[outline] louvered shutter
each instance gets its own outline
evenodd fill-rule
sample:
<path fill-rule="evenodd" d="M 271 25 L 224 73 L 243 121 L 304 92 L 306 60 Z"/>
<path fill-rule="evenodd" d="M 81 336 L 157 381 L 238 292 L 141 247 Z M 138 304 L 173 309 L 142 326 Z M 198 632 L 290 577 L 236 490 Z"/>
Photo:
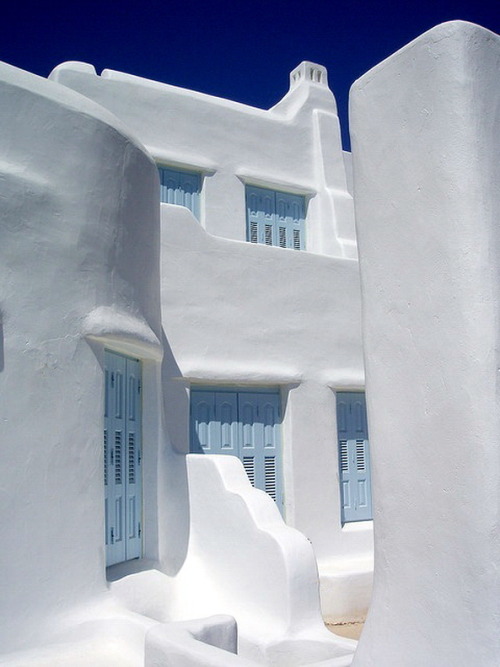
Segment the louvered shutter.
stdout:
<path fill-rule="evenodd" d="M 160 178 L 160 202 L 174 204 L 176 203 L 176 193 L 178 186 L 178 177 L 176 173 L 164 168 L 159 168 Z"/>
<path fill-rule="evenodd" d="M 240 392 L 238 396 L 240 425 L 240 457 L 251 481 L 254 486 L 267 492 L 276 502 L 282 512 L 283 506 L 280 429 L 280 403 L 278 394 Z"/>
<path fill-rule="evenodd" d="M 278 230 L 279 241 L 278 246 L 302 251 L 305 247 L 305 241 L 304 237 L 305 231 L 305 202 L 304 197 L 287 193 L 276 192 L 276 223 Z"/>
<path fill-rule="evenodd" d="M 179 174 L 179 184 L 180 204 L 184 206 L 190 210 L 199 221 L 200 215 L 199 205 L 201 180 L 200 174 L 180 171 Z"/>
<path fill-rule="evenodd" d="M 107 386 L 105 392 L 105 413 L 104 450 L 107 461 L 105 461 L 105 497 L 107 560 L 109 565 L 125 560 L 125 508 L 124 447 L 126 432 L 125 405 L 125 388 L 126 362 L 124 358 L 112 353 L 106 353 L 106 361 L 105 378 Z"/>
<path fill-rule="evenodd" d="M 277 503 L 281 511 L 283 499 L 280 430 L 280 407 L 279 394 L 241 391 L 219 391 L 191 389 L 191 441 L 190 450 L 195 453 L 231 454 L 239 457 L 252 485 L 267 492 Z"/>
<path fill-rule="evenodd" d="M 104 457 L 106 563 L 110 565 L 141 556 L 141 514 L 142 510 L 141 471 L 141 431 L 140 362 L 106 350 L 105 356 Z"/>
<path fill-rule="evenodd" d="M 305 248 L 305 200 L 303 196 L 286 193 L 247 185 L 246 190 L 247 216 L 247 240 L 254 243 L 258 243 L 292 249 L 301 250 Z"/>
<path fill-rule="evenodd" d="M 253 243 L 259 243 L 269 245 L 276 245 L 275 214 L 275 196 L 273 191 L 251 186 L 247 186 L 246 191 L 247 219 L 247 240 Z"/>
<path fill-rule="evenodd" d="M 339 475 L 341 490 L 341 507 L 342 523 L 372 519 L 370 468 L 370 456 L 366 414 L 365 394 L 358 392 L 337 392 L 337 420 L 339 451 Z"/>
<path fill-rule="evenodd" d="M 276 502 L 281 512 L 283 501 L 282 476 L 282 468 L 280 428 L 281 417 L 280 416 L 280 402 L 278 394 L 256 394 L 255 399 L 259 407 L 259 417 L 263 426 L 263 445 L 260 464 L 263 470 L 263 488 Z"/>
<path fill-rule="evenodd" d="M 141 464 L 142 460 L 141 443 L 142 430 L 141 417 L 141 363 L 137 360 L 127 358 L 126 363 L 126 440 L 125 444 L 126 450 L 126 509 L 125 516 L 126 538 L 126 556 L 127 560 L 141 556 L 141 520 L 142 498 L 142 481 Z"/>
<path fill-rule="evenodd" d="M 239 455 L 252 485 L 262 489 L 263 480 L 257 465 L 257 454 L 259 446 L 262 446 L 262 435 L 258 431 L 257 407 L 251 398 L 251 395 L 242 392 L 238 396 L 238 406 L 240 437 Z"/>

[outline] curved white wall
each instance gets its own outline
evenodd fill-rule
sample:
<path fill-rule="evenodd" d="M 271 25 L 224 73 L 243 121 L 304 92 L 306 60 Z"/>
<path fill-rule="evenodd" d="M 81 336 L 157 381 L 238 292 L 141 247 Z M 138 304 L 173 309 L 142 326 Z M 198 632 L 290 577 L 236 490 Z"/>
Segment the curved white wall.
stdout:
<path fill-rule="evenodd" d="M 187 460 L 190 486 L 191 536 L 189 552 L 179 578 L 179 585 L 184 594 L 176 599 L 176 614 L 188 618 L 194 614 L 212 615 L 225 611 L 238 619 L 239 653 L 260 663 L 286 667 L 310 664 L 317 661 L 351 656 L 355 645 L 352 641 L 334 636 L 324 627 L 320 613 L 316 564 L 311 546 L 303 535 L 285 525 L 274 503 L 265 493 L 250 486 L 241 463 L 233 457 L 198 455 L 188 455 Z"/>
<path fill-rule="evenodd" d="M 3 64 L 0 68 L 0 105 L 2 109 L 0 136 L 2 195 L 0 202 L 1 363 L 0 368 L 2 465 L 0 469 L 0 520 L 2 588 L 0 599 L 0 642 L 3 652 L 30 645 L 49 632 L 54 618 L 76 603 L 82 603 L 106 592 L 104 553 L 103 410 L 102 344 L 86 342 L 85 333 L 135 342 L 149 350 L 159 348 L 160 322 L 158 279 L 158 185 L 154 163 L 116 118 L 84 97 L 55 84 Z M 122 326 L 107 324 L 106 312 L 121 316 Z"/>
<path fill-rule="evenodd" d="M 351 106 L 356 207 L 361 263 L 368 398 L 373 464 L 373 490 L 375 505 L 375 578 L 372 604 L 354 662 L 356 666 L 393 667 L 499 665 L 498 619 L 500 614 L 499 540 L 499 472 L 500 466 L 498 385 L 500 240 L 498 222 L 500 215 L 500 132 L 498 72 L 500 68 L 500 38 L 469 23 L 453 22 L 436 27 L 369 72 L 352 87 Z"/>
<path fill-rule="evenodd" d="M 207 458 L 189 467 L 186 456 L 175 451 L 164 434 L 159 364 L 165 344 L 167 368 L 172 354 L 160 326 L 159 227 L 158 174 L 148 154 L 111 114 L 74 92 L 2 64 L 0 90 L 4 121 L 0 130 L 1 172 L 5 195 L 0 206 L 2 296 L 0 306 L 2 324 L 0 382 L 2 397 L 1 439 L 5 464 L 0 471 L 0 486 L 5 501 L 0 508 L 3 583 L 0 604 L 0 641 L 6 664 L 143 664 L 145 633 L 158 622 L 200 615 L 206 607 L 234 610 L 243 627 L 246 648 L 278 664 L 302 664 L 318 657 L 351 661 L 353 642 L 335 638 L 321 625 L 315 563 L 306 539 L 285 526 L 271 500 L 263 495 L 264 509 L 257 518 L 251 512 L 257 492 L 252 490 L 239 462 L 224 459 L 218 467 L 239 466 L 239 493 L 219 489 L 217 474 L 196 476 L 196 470 L 211 463 Z M 144 419 L 143 442 L 145 542 L 143 559 L 104 569 L 103 358 L 106 347 L 144 360 Z M 233 558 L 245 563 L 246 571 L 232 572 L 222 556 L 229 540 L 233 540 Z M 264 608 L 272 619 L 270 636 L 260 636 L 266 619 L 258 616 Z M 240 542 L 255 550 L 255 558 L 247 564 Z M 273 563 L 265 581 L 260 577 L 266 554 Z M 207 515 L 206 501 L 217 504 L 217 521 Z M 205 573 L 213 585 L 201 587 Z M 238 475 L 232 473 L 229 486 L 236 484 Z"/>

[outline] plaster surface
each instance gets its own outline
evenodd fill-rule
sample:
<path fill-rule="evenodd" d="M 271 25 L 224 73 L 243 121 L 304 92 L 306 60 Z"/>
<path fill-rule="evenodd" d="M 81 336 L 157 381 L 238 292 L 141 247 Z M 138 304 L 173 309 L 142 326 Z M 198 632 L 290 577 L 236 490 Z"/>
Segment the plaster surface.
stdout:
<path fill-rule="evenodd" d="M 500 173 L 499 169 L 500 105 L 500 39 L 491 32 L 465 22 L 450 22 L 430 30 L 353 84 L 350 109 L 353 144 L 356 213 L 360 249 L 368 407 L 372 450 L 375 540 L 375 567 L 372 605 L 353 664 L 357 666 L 498 666 L 500 657 L 498 622 L 500 612 L 498 480 L 499 450 L 498 370 Z"/>
<path fill-rule="evenodd" d="M 238 619 L 239 653 L 264 664 L 289 667 L 342 657 L 346 659 L 351 656 L 355 645 L 351 640 L 330 636 L 322 621 L 319 604 L 319 587 L 314 553 L 308 540 L 297 531 L 285 525 L 273 500 L 266 493 L 250 487 L 242 464 L 234 457 L 187 455 L 189 483 L 192 538 L 188 555 L 179 579 L 194 594 L 178 597 L 181 608 L 176 612 L 181 616 L 193 615 L 191 607 L 212 614 L 223 608 Z M 225 533 L 223 539 L 212 530 L 215 522 Z"/>
<path fill-rule="evenodd" d="M 165 334 L 172 361 L 164 373 L 165 413 L 172 442 L 177 451 L 187 453 L 189 449 L 189 389 L 197 385 L 277 386 L 281 387 L 285 514 L 286 522 L 303 532 L 313 544 L 322 580 L 322 606 L 326 618 L 334 620 L 353 620 L 364 616 L 370 600 L 372 559 L 372 522 L 341 526 L 340 517 L 335 390 L 364 388 L 360 323 L 358 266 L 355 260 L 327 257 L 246 243 L 213 236 L 204 231 L 186 208 L 162 204 L 162 308 Z"/>
<path fill-rule="evenodd" d="M 167 575 L 164 569 L 149 568 L 118 576 L 111 586 L 114 599 L 130 612 L 163 624 L 206 616 L 229 614 L 238 621 L 238 656 L 260 664 L 290 667 L 325 661 L 329 664 L 349 664 L 356 644 L 352 641 L 331 635 L 324 626 L 319 607 L 319 586 L 314 554 L 308 540 L 297 531 L 285 525 L 273 501 L 264 492 L 251 488 L 241 463 L 234 457 L 190 455 L 183 457 L 187 467 L 189 523 L 189 538 L 183 563 L 175 576 Z M 153 653 L 166 650 L 170 634 L 157 627 L 154 634 L 159 643 Z M 204 650 L 189 643 L 184 647 L 188 655 Z M 171 629 L 175 636 L 184 629 L 174 623 Z M 148 651 L 148 641 L 146 636 L 146 655 Z"/>
<path fill-rule="evenodd" d="M 162 203 L 162 311 L 165 357 L 162 375 L 167 427 L 176 452 L 189 452 L 189 391 L 192 384 L 279 387 L 285 412 L 282 431 L 286 522 L 304 532 L 314 545 L 322 577 L 322 604 L 325 617 L 330 621 L 354 620 L 365 614 L 369 602 L 372 553 L 372 525 L 367 523 L 355 531 L 341 526 L 339 493 L 335 390 L 364 388 L 360 316 L 360 297 L 352 198 L 352 168 L 350 155 L 342 151 L 335 99 L 328 87 L 325 67 L 304 61 L 291 73 L 289 93 L 268 111 L 105 69 L 99 77 L 91 65 L 71 62 L 58 65 L 49 78 L 88 96 L 120 117 L 149 150 L 159 165 L 196 170 L 202 175 L 200 222 L 178 207 Z M 245 185 L 249 184 L 305 195 L 307 202 L 305 232 L 307 253 L 246 243 Z M 346 571 L 348 560 L 354 562 L 350 572 Z M 179 518 L 168 517 L 179 526 Z"/>
<path fill-rule="evenodd" d="M 285 525 L 271 499 L 251 487 L 239 461 L 187 457 L 172 446 L 163 401 L 163 375 L 176 364 L 161 325 L 159 184 L 156 166 L 143 146 L 113 115 L 72 90 L 0 64 L 0 101 L 4 115 L 0 132 L 2 196 L 0 211 L 0 267 L 2 328 L 0 382 L 2 394 L 1 438 L 6 465 L 0 469 L 0 486 L 5 502 L 0 505 L 3 581 L 0 602 L 0 644 L 3 663 L 13 665 L 144 665 L 147 632 L 159 624 L 188 620 L 212 613 L 233 614 L 241 629 L 241 649 L 266 665 L 304 665 L 319 660 L 331 665 L 349 665 L 355 644 L 332 636 L 323 627 L 319 609 L 317 571 L 308 540 Z M 103 362 L 105 349 L 134 356 L 143 362 L 143 558 L 105 569 L 103 428 L 104 398 Z M 200 635 L 210 644 L 210 627 Z M 255 555 L 248 562 L 242 544 Z"/>
<path fill-rule="evenodd" d="M 375 585 L 371 610 L 353 664 L 383 667 L 498 665 L 497 620 L 499 614 L 498 545 L 498 411 L 496 392 L 498 335 L 499 91 L 500 39 L 477 26 L 453 21 L 427 33 L 356 82 L 351 98 L 355 178 L 340 147 L 336 109 L 324 68 L 305 62 L 292 72 L 290 92 L 269 112 L 109 71 L 98 77 L 91 65 L 70 62 L 55 69 L 51 82 L 0 64 L 1 151 L 0 258 L 0 389 L 2 393 L 1 441 L 6 465 L 0 468 L 0 534 L 4 547 L 1 558 L 0 639 L 2 665 L 47 665 L 240 664 L 348 666 L 356 643 L 330 635 L 321 622 L 313 544 L 320 572 L 323 614 L 333 621 L 359 615 L 370 592 L 372 523 L 340 527 L 334 390 L 363 388 L 358 271 L 353 227 L 352 194 L 354 190 L 361 257 L 365 349 L 376 518 Z M 286 520 L 305 535 L 284 524 L 270 497 L 251 488 L 237 459 L 187 455 L 189 386 L 207 384 L 281 387 Z M 103 361 L 105 348 L 142 359 L 144 385 L 143 480 L 144 558 L 104 570 Z M 307 195 L 307 253 L 245 243 L 244 185 L 248 183 Z M 156 163 L 200 170 L 203 175 L 201 226 L 185 208 L 160 204 Z"/>
<path fill-rule="evenodd" d="M 139 331 L 153 342 L 161 337 L 158 279 L 159 212 L 156 203 L 158 187 L 154 163 L 142 147 L 111 114 L 75 92 L 3 64 L 0 68 L 0 104 L 2 111 L 0 138 L 2 193 L 0 213 L 1 237 L 0 250 L 1 318 L 2 322 L 0 384 L 2 407 L 0 430 L 4 465 L 0 468 L 0 518 L 2 589 L 0 608 L 0 645 L 5 652 L 30 648 L 57 630 L 57 618 L 72 607 L 107 595 L 104 558 L 102 419 L 102 345 L 91 346 L 83 336 L 93 333 L 86 318 L 100 308 L 110 309 L 126 322 L 127 333 Z M 113 345 L 113 333 L 101 325 L 99 335 L 110 336 L 109 345 Z"/>
<path fill-rule="evenodd" d="M 204 619 L 182 623 L 157 625 L 149 631 L 146 637 L 145 652 L 145 667 L 176 667 L 180 665 L 184 667 L 211 667 L 237 665 L 245 666 L 256 665 L 253 661 L 248 661 L 236 656 L 237 632 L 237 627 L 233 618 L 229 616 L 215 616 Z"/>
<path fill-rule="evenodd" d="M 327 84 L 325 67 L 303 62 L 291 75 L 291 85 L 288 94 L 270 110 L 263 110 L 200 93 L 106 69 L 98 77 L 92 65 L 68 62 L 56 67 L 50 78 L 78 91 L 110 110 L 126 123 L 159 164 L 199 171 L 203 175 L 201 224 L 212 234 L 242 241 L 246 239 L 245 183 L 306 195 L 308 202 L 306 224 L 306 243 L 309 251 L 337 256 L 356 257 L 352 196 L 348 192 L 335 99 Z M 321 77 L 311 79 L 311 69 Z"/>

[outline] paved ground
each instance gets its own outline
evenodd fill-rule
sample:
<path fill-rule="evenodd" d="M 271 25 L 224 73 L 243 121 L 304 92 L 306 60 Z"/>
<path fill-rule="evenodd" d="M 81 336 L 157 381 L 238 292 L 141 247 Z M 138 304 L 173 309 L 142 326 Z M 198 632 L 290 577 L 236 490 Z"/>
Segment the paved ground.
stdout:
<path fill-rule="evenodd" d="M 358 622 L 356 623 L 328 624 L 325 626 L 332 632 L 343 637 L 354 639 L 358 640 L 361 634 L 364 624 L 363 622 Z"/>

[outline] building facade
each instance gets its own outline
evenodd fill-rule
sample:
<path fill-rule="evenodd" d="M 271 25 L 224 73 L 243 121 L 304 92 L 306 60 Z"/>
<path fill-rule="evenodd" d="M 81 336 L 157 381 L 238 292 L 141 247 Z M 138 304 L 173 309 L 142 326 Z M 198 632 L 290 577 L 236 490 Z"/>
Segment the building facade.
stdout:
<path fill-rule="evenodd" d="M 84 66 L 60 67 L 52 82 L 2 64 L 0 70 L 2 174 L 1 222 L 1 437 L 6 465 L 0 469 L 0 487 L 6 500 L 0 507 L 4 585 L 0 605 L 2 662 L 13 665 L 142 665 L 180 650 L 208 665 L 210 651 L 216 651 L 215 664 L 307 664 L 327 660 L 339 667 L 350 663 L 355 643 L 329 634 L 322 622 L 313 539 L 321 553 L 323 511 L 309 511 L 308 492 L 340 511 L 335 426 L 335 381 L 346 390 L 361 387 L 358 283 L 355 259 L 308 252 L 308 244 L 319 244 L 322 231 L 304 182 L 248 182 L 234 176 L 242 213 L 232 239 L 208 230 L 208 179 L 216 179 L 217 168 L 200 163 L 168 163 L 168 156 L 153 156 L 129 126 L 99 103 L 61 83 L 64 73 L 76 72 L 85 81 L 101 81 Z M 332 316 L 309 340 L 306 321 L 319 316 L 318 297 L 324 310 L 343 311 L 341 328 Z M 314 455 L 329 461 L 328 499 L 322 499 Z M 271 119 L 272 131 L 288 122 L 249 109 L 264 129 Z M 338 370 L 339 345 L 344 349 L 344 370 Z M 329 558 L 331 537 L 328 532 L 322 550 Z M 186 641 L 175 644 L 182 620 Z M 225 451 L 227 444 L 238 456 L 211 456 Z M 354 252 L 352 240 L 345 240 L 345 254 Z M 293 527 L 306 526 L 309 540 Z M 317 93 L 333 99 L 325 86 Z M 201 626 L 190 621 L 206 617 Z M 338 290 L 323 290 L 334 282 Z"/>
<path fill-rule="evenodd" d="M 364 378 L 360 322 L 360 295 L 349 154 L 342 152 L 336 102 L 328 86 L 326 68 L 305 61 L 290 74 L 290 91 L 269 112 L 106 69 L 99 77 L 91 65 L 68 62 L 56 68 L 49 78 L 86 96 L 116 115 L 151 154 L 159 169 L 161 209 L 161 282 L 162 322 L 168 354 L 162 377 L 167 428 L 176 451 L 237 455 L 253 483 L 274 497 L 287 524 L 299 529 L 313 544 L 320 572 L 323 613 L 328 620 L 350 620 L 363 617 L 369 604 L 373 553 L 369 474 L 369 452 L 364 401 Z"/>
<path fill-rule="evenodd" d="M 65 62 L 47 80 L 0 63 L 0 442 L 0 520 L 2 591 L 0 598 L 0 663 L 10 667 L 191 665 L 201 667 L 269 665 L 276 667 L 497 664 L 498 573 L 498 391 L 498 215 L 498 36 L 470 24 L 454 21 L 431 30 L 367 74 L 352 89 L 356 218 L 362 258 L 363 332 L 349 155 L 341 151 L 336 107 L 323 67 L 305 61 L 291 73 L 289 93 L 268 112 L 105 69 L 99 77 L 91 65 Z M 374 595 L 360 644 L 328 633 L 322 620 L 353 620 L 364 615 L 371 592 L 373 512 L 376 518 Z M 367 360 L 367 395 L 365 400 L 363 351 Z"/>

